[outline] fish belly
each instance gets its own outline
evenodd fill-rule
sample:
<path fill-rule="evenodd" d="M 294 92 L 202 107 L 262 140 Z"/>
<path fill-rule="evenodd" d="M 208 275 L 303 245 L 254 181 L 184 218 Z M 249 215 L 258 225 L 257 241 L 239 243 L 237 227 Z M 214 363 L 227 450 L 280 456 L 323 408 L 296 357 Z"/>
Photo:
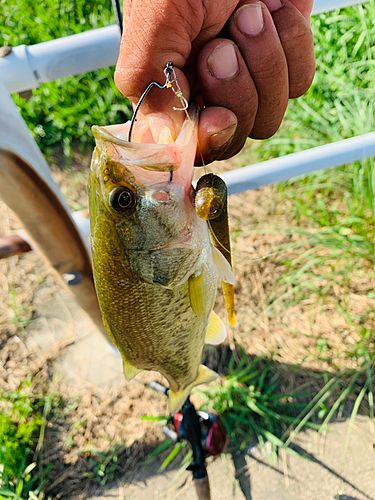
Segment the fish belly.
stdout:
<path fill-rule="evenodd" d="M 173 390 L 179 390 L 191 384 L 197 376 L 204 344 L 208 317 L 198 317 L 192 310 L 189 299 L 187 282 L 173 289 L 169 289 L 141 282 L 135 283 L 131 282 L 125 277 L 118 273 L 114 275 L 109 279 L 100 275 L 100 266 L 96 266 L 95 278 L 99 301 L 104 321 L 111 337 L 121 352 L 129 363 L 139 369 L 152 370 L 158 371 L 166 377 Z M 213 285 L 211 295 L 206 298 L 213 304 L 216 290 Z"/>

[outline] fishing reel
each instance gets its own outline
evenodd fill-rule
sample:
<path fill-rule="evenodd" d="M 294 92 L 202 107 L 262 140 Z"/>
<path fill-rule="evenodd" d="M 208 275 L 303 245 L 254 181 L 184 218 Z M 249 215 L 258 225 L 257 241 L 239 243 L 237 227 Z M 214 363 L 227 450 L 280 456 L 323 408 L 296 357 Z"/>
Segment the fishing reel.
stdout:
<path fill-rule="evenodd" d="M 196 411 L 199 421 L 201 433 L 201 442 L 203 450 L 206 456 L 216 456 L 223 452 L 227 439 L 227 435 L 222 422 L 219 416 L 211 412 Z M 174 440 L 189 440 L 188 435 L 186 431 L 186 427 L 189 427 L 190 423 L 186 424 L 186 419 L 189 418 L 187 412 L 187 408 L 183 408 L 172 417 L 171 416 L 169 424 L 173 426 L 172 430 L 168 426 L 168 436 Z M 185 405 L 193 405 L 188 399 Z"/>
<path fill-rule="evenodd" d="M 180 410 L 169 418 L 167 424 L 163 427 L 164 434 L 174 442 L 185 440 L 189 442 L 191 446 L 193 454 L 193 462 L 189 465 L 188 470 L 192 471 L 194 479 L 202 479 L 207 477 L 205 459 L 209 456 L 216 456 L 223 452 L 227 441 L 227 434 L 223 424 L 219 416 L 212 412 L 197 411 L 188 397 Z M 169 389 L 158 382 L 153 382 L 148 385 L 153 389 L 166 395 L 167 397 Z"/>

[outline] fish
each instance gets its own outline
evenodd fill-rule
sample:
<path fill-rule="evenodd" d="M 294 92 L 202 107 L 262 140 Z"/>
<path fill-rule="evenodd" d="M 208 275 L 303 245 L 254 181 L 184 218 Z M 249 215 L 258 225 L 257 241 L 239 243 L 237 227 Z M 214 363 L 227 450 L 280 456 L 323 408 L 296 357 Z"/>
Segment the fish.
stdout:
<path fill-rule="evenodd" d="M 96 143 L 91 162 L 88 187 L 93 269 L 95 285 L 104 325 L 110 338 L 121 353 L 125 378 L 129 381 L 144 369 L 160 372 L 169 382 L 169 410 L 173 414 L 181 407 L 194 386 L 215 380 L 219 375 L 201 363 L 204 344 L 218 345 L 226 338 L 226 325 L 213 310 L 218 284 L 223 281 L 234 285 L 234 277 L 230 264 L 212 242 L 207 222 L 198 215 L 195 209 L 195 191 L 192 184 L 197 143 L 197 116 L 188 116 L 174 141 L 172 128 L 165 125 L 158 128 L 144 120 L 134 129 L 132 142 L 128 141 L 128 125 L 94 126 L 93 133 Z"/>

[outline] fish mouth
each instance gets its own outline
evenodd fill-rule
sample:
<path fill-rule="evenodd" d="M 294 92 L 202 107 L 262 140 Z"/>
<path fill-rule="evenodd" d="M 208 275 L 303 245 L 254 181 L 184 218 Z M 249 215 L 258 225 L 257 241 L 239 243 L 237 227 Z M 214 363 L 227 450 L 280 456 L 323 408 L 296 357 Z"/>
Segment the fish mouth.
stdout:
<path fill-rule="evenodd" d="M 184 122 L 174 139 L 172 131 L 175 127 L 172 121 L 166 125 L 160 124 L 160 131 L 157 125 L 152 127 L 152 121 L 145 119 L 135 121 L 135 129 L 133 133 L 137 139 L 137 126 L 143 132 L 138 134 L 140 140 L 133 140 L 129 141 L 129 130 L 132 122 L 107 126 L 100 126 L 96 125 L 92 126 L 92 132 L 97 143 L 108 142 L 126 149 L 136 151 L 140 148 L 153 150 L 155 151 L 168 149 L 168 147 L 184 147 L 189 143 L 192 137 L 196 138 L 197 133 L 198 113 L 197 109 L 191 108 L 187 118 Z M 167 141 L 163 141 L 163 134 L 158 136 L 157 129 L 161 133 L 163 129 L 169 129 Z"/>

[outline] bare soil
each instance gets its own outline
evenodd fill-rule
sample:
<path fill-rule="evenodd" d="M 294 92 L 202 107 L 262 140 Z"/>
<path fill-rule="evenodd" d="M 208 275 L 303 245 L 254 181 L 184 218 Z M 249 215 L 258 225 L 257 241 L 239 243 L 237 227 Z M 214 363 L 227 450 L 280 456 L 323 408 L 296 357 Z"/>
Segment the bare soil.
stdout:
<path fill-rule="evenodd" d="M 138 381 L 127 385 L 123 380 L 107 388 L 81 386 L 78 397 L 63 380 L 56 380 L 53 368 L 77 339 L 68 333 L 73 330 L 74 316 L 70 327 L 64 318 L 67 333 L 46 344 L 46 349 L 34 349 L 28 340 L 39 328 L 50 331 L 52 336 L 60 330 L 48 317 L 48 304 L 58 304 L 69 311 L 68 300 L 42 259 L 35 253 L 0 261 L 0 389 L 16 389 L 22 381 L 31 375 L 35 391 L 57 393 L 61 399 L 47 430 L 43 459 L 52 466 L 46 492 L 54 498 L 89 498 L 98 488 L 100 477 L 93 472 L 97 464 L 107 460 L 108 470 L 114 462 L 119 471 L 135 472 L 144 459 L 163 438 L 160 428 L 155 423 L 142 421 L 140 417 L 145 414 L 158 415 L 165 413 L 165 403 Z M 314 384 L 316 373 L 325 370 L 339 371 L 354 366 L 348 354 L 358 337 L 358 328 L 349 318 L 362 318 L 362 326 L 375 328 L 375 300 L 369 297 L 374 281 L 369 269 L 361 269 L 346 282 L 332 285 L 326 297 L 311 294 L 298 301 L 293 301 L 293 289 L 282 281 L 287 264 L 309 249 L 302 236 L 290 233 L 294 226 L 292 203 L 280 195 L 275 187 L 267 187 L 260 190 L 245 193 L 231 198 L 230 207 L 235 272 L 237 279 L 236 292 L 238 323 L 232 333 L 233 339 L 250 354 L 271 357 L 286 377 L 286 384 L 292 387 L 301 383 L 301 378 Z M 75 155 L 71 169 L 63 170 L 54 165 L 54 175 L 73 211 L 87 207 L 86 185 L 89 157 L 85 155 Z M 21 228 L 20 223 L 4 204 L 0 204 L 1 235 L 14 233 Z M 225 318 L 222 300 L 219 296 L 216 310 Z M 212 166 L 213 171 L 229 168 L 228 164 Z M 342 315 L 340 305 L 344 304 L 350 315 Z M 213 353 L 210 364 L 218 362 Z M 298 373 L 291 368 L 299 364 Z M 231 165 L 240 163 L 237 157 Z"/>

